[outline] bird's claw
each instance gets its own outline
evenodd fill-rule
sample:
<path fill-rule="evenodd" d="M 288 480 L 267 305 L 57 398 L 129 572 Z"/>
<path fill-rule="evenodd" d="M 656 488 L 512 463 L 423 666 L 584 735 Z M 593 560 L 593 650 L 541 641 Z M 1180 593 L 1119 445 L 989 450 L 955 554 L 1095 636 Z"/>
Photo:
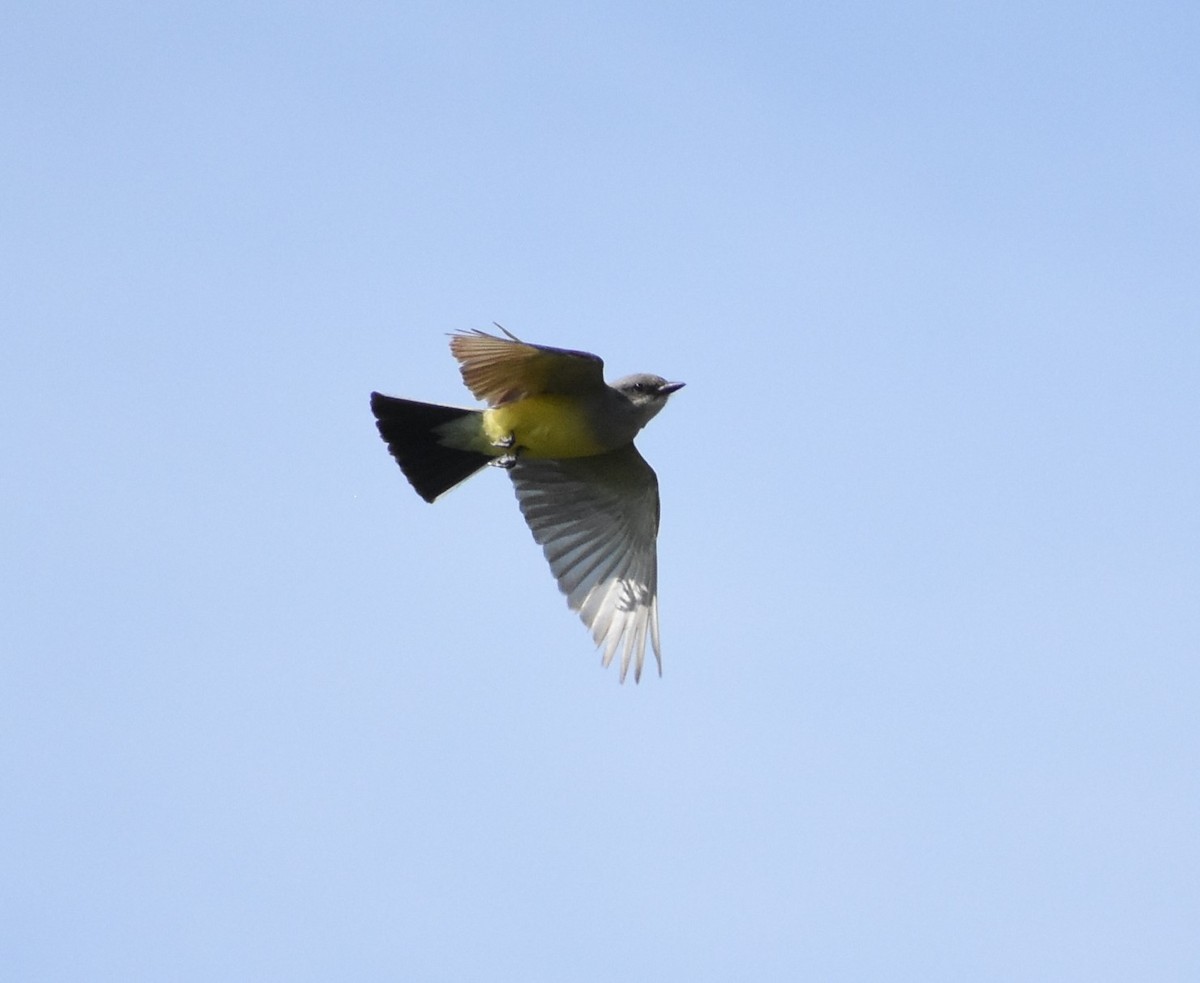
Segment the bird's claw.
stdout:
<path fill-rule="evenodd" d="M 515 444 L 515 434 L 511 432 L 505 436 L 492 441 L 492 446 L 507 451 L 502 455 L 496 458 L 491 463 L 506 470 L 511 470 L 517 462 L 518 449 L 513 449 Z"/>

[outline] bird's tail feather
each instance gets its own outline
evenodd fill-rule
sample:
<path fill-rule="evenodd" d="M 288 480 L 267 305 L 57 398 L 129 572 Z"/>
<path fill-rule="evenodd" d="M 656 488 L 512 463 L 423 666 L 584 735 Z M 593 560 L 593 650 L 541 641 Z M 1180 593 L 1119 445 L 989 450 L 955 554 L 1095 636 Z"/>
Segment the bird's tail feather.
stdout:
<path fill-rule="evenodd" d="M 429 503 L 473 474 L 492 460 L 488 455 L 443 445 L 438 427 L 479 411 L 419 402 L 371 393 L 371 408 L 376 418 L 379 431 L 409 482 L 423 499 Z"/>

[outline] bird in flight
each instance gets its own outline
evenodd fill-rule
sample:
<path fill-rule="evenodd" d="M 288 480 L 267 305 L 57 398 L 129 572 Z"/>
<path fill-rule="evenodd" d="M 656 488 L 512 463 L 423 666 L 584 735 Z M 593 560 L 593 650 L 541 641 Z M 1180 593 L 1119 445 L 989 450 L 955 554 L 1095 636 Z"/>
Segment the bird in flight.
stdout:
<path fill-rule="evenodd" d="M 567 601 L 591 632 L 607 667 L 619 651 L 622 683 L 632 663 L 635 681 L 640 680 L 648 636 L 661 676 L 661 655 L 658 623 L 656 542 L 660 512 L 657 476 L 632 443 L 636 435 L 665 405 L 669 396 L 685 385 L 650 374 L 634 374 L 609 385 L 603 379 L 603 360 L 595 354 L 526 343 L 501 327 L 504 338 L 477 330 L 454 332 L 449 343 L 466 386 L 487 408 L 463 409 L 371 393 L 371 407 L 380 433 L 408 481 L 423 499 L 430 503 L 489 463 L 508 470 L 521 510 Z"/>

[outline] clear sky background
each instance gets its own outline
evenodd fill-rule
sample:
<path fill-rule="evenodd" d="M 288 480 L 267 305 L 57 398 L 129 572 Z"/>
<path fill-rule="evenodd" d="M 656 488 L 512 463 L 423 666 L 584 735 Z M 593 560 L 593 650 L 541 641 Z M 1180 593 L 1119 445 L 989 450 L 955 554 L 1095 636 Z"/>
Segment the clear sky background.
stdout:
<path fill-rule="evenodd" d="M 6 980 L 1156 980 L 1200 980 L 1200 7 L 1194 3 L 48 3 L 8 5 L 0 20 L 0 258 L 3 268 L 0 680 L 0 960 Z M 417 498 L 386 453 L 367 407 L 370 390 L 469 406 L 444 335 L 498 321 L 528 340 L 599 352 L 612 377 L 643 369 L 689 383 L 638 441 L 661 483 L 660 592 L 665 672 L 621 687 L 559 595 L 502 473 L 491 469 L 431 507 Z"/>

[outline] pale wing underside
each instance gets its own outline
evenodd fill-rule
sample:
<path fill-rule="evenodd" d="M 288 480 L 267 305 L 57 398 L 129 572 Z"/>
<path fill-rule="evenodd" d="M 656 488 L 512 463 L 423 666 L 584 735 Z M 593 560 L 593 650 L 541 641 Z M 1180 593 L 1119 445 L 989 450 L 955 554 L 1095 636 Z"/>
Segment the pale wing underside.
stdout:
<path fill-rule="evenodd" d="M 603 651 L 603 664 L 607 667 L 620 649 L 622 682 L 632 661 L 636 680 L 640 679 L 648 634 L 661 676 L 661 659 L 657 610 L 656 540 L 659 515 L 657 475 L 631 444 L 624 448 L 598 456 L 563 460 L 519 460 L 510 472 L 523 515 L 542 548 L 570 608 L 578 613 Z"/>
<path fill-rule="evenodd" d="M 502 338 L 475 330 L 453 334 L 450 343 L 452 353 L 459 362 L 464 382 L 476 397 L 492 406 L 539 394 L 568 394 L 593 392 L 604 388 L 603 361 L 593 354 L 530 344 L 511 338 Z"/>

